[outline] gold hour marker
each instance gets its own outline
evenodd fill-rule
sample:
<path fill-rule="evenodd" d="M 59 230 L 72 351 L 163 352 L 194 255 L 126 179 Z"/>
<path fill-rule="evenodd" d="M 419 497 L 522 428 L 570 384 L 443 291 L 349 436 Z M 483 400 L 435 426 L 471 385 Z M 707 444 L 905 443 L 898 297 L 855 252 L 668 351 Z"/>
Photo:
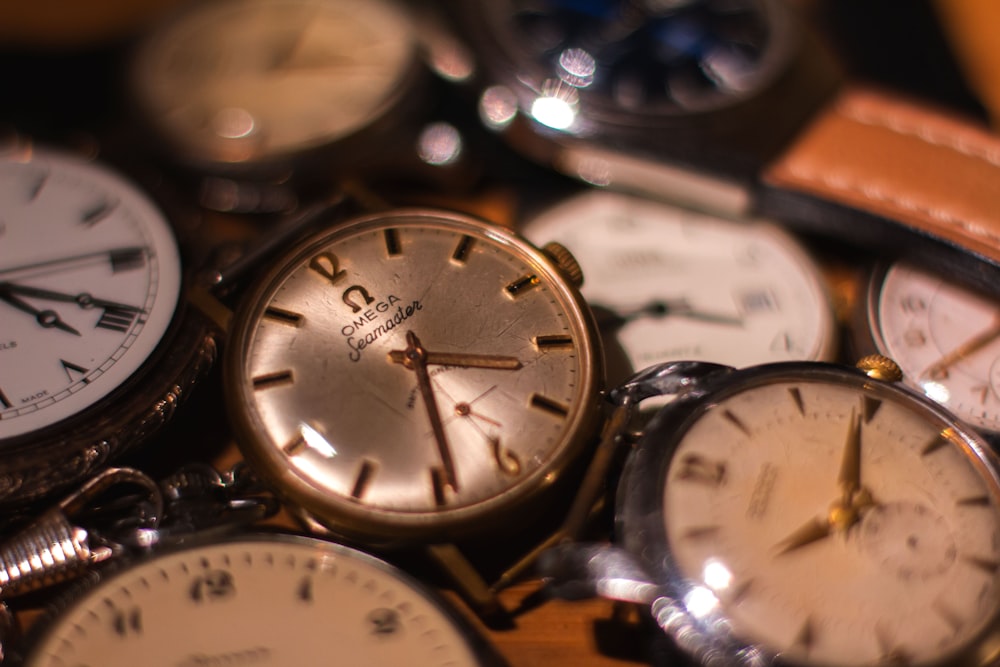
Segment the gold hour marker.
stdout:
<path fill-rule="evenodd" d="M 730 422 L 746 435 L 752 435 L 749 429 L 742 420 L 729 410 L 725 410 L 723 413 L 723 417 Z"/>
<path fill-rule="evenodd" d="M 273 306 L 265 308 L 264 316 L 275 321 L 297 327 L 301 326 L 304 320 L 304 316 L 300 314 Z"/>
<path fill-rule="evenodd" d="M 384 237 L 387 253 L 391 256 L 396 256 L 401 254 L 401 248 L 397 229 L 391 228 L 388 229 L 384 230 Z"/>
<path fill-rule="evenodd" d="M 807 653 L 815 643 L 816 638 L 815 633 L 815 627 L 812 618 L 807 618 L 796 637 L 793 643 L 797 646 L 801 646 Z"/>
<path fill-rule="evenodd" d="M 948 440 L 937 435 L 933 441 L 932 441 L 921 450 L 921 455 L 924 456 L 931 454 L 949 444 Z"/>
<path fill-rule="evenodd" d="M 881 400 L 869 397 L 865 397 L 863 403 L 863 408 L 864 422 L 867 423 L 871 422 L 877 412 L 882 404 Z"/>
<path fill-rule="evenodd" d="M 805 415 L 804 401 L 800 389 L 796 387 L 789 388 L 789 393 L 798 410 L 801 415 Z"/>
<path fill-rule="evenodd" d="M 970 507 L 988 507 L 990 503 L 989 497 L 984 495 L 985 496 L 976 496 L 960 499 L 955 503 L 959 506 Z"/>
<path fill-rule="evenodd" d="M 719 526 L 696 526 L 686 529 L 682 535 L 682 539 L 693 540 L 700 540 L 713 537 L 719 532 L 720 528 Z"/>
<path fill-rule="evenodd" d="M 464 234 L 461 238 L 452 255 L 452 260 L 459 263 L 464 263 L 466 262 L 474 244 L 474 239 L 470 236 Z"/>
<path fill-rule="evenodd" d="M 505 290 L 511 297 L 518 297 L 541 283 L 540 279 L 534 274 L 530 274 L 517 279 L 506 286 Z"/>
<path fill-rule="evenodd" d="M 291 370 L 286 370 L 255 376 L 252 380 L 254 389 L 265 389 L 286 384 L 290 384 L 294 382 L 293 374 Z"/>
<path fill-rule="evenodd" d="M 539 394 L 532 394 L 530 401 L 531 406 L 542 410 L 551 414 L 563 417 L 567 416 L 569 411 L 569 407 L 552 399 Z"/>
<path fill-rule="evenodd" d="M 282 448 L 286 455 L 291 456 L 296 456 L 304 451 L 307 447 L 307 443 L 304 436 L 300 433 Z"/>
<path fill-rule="evenodd" d="M 443 468 L 436 467 L 430 469 L 430 474 L 433 493 L 434 501 L 437 506 L 441 506 L 445 505 L 445 488 L 448 484 L 446 473 Z"/>
<path fill-rule="evenodd" d="M 574 348 L 574 343 L 573 338 L 569 335 L 557 334 L 555 335 L 543 335 L 535 336 L 533 340 L 534 345 L 539 349 L 555 349 Z"/>
<path fill-rule="evenodd" d="M 377 466 L 372 460 L 365 459 L 360 466 L 351 494 L 352 498 L 359 499 L 365 493 L 370 483 Z"/>
<path fill-rule="evenodd" d="M 963 560 L 974 567 L 990 575 L 995 575 L 1000 568 L 1000 563 L 984 558 L 969 556 L 964 556 Z"/>

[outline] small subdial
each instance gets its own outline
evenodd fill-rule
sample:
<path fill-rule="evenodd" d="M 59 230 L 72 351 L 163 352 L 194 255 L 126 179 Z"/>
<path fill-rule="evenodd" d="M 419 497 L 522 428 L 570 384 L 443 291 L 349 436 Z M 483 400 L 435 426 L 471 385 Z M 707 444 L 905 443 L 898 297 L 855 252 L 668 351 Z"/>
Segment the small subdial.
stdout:
<path fill-rule="evenodd" d="M 894 502 L 876 506 L 866 513 L 861 525 L 859 536 L 862 549 L 883 568 L 904 580 L 918 579 L 923 580 L 939 576 L 948 571 L 957 558 L 957 549 L 951 527 L 943 516 L 928 506 L 913 502 Z"/>

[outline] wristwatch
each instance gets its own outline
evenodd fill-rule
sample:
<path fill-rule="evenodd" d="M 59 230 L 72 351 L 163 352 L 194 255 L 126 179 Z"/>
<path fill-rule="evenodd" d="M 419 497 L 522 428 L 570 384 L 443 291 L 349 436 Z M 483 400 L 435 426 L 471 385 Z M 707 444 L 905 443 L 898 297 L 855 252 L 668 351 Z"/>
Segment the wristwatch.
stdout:
<path fill-rule="evenodd" d="M 505 663 L 467 621 L 425 586 L 388 563 L 349 547 L 309 537 L 275 532 L 254 532 L 207 539 L 203 536 L 112 568 L 95 571 L 85 584 L 54 605 L 36 624 L 22 665 L 36 667 L 73 664 L 148 665 L 251 664 L 313 664 L 335 651 L 339 659 L 358 664 L 459 665 L 473 667 L 499 667 Z"/>
<path fill-rule="evenodd" d="M 981 125 L 927 103 L 858 82 L 844 81 L 836 66 L 785 3 L 764 1 L 676 3 L 532 3 L 513 1 L 454 3 L 455 22 L 477 56 L 482 77 L 472 85 L 486 126 L 496 128 L 516 149 L 555 169 L 597 186 L 627 189 L 729 215 L 752 213 L 819 236 L 830 236 L 882 254 L 907 258 L 992 294 L 1000 283 L 1000 225 L 996 179 L 1000 140 Z M 701 94 L 685 106 L 686 87 L 673 81 L 701 77 Z"/>
<path fill-rule="evenodd" d="M 141 128 L 159 144 L 161 156 L 199 179 L 200 202 L 221 211 L 284 212 L 346 174 L 356 177 L 363 170 L 389 172 L 419 165 L 440 170 L 463 161 L 461 135 L 453 125 L 431 122 L 432 84 L 429 70 L 423 61 L 417 19 L 403 4 L 388 0 L 225 0 L 218 2 L 189 4 L 149 33 L 134 53 L 129 86 Z"/>
<path fill-rule="evenodd" d="M 245 293 L 229 327 L 223 366 L 225 398 L 238 445 L 253 469 L 302 517 L 344 539 L 381 549 L 457 543 L 529 530 L 545 512 L 527 520 L 524 513 L 542 507 L 563 492 L 595 440 L 602 415 L 603 361 L 593 317 L 576 288 L 583 277 L 569 252 L 553 243 L 540 250 L 509 230 L 466 215 L 441 209 L 391 209 L 339 222 L 280 255 Z"/>
<path fill-rule="evenodd" d="M 904 382 L 944 405 L 992 441 L 1000 431 L 1000 377 L 1000 341 L 1000 306 L 995 299 L 907 263 L 884 264 L 872 271 L 862 304 L 857 310 L 855 344 L 859 351 L 876 352 L 890 356 L 900 365 L 904 375 Z"/>
<path fill-rule="evenodd" d="M 155 203 L 137 186 L 106 166 L 61 152 L 20 143 L 0 153 L 0 197 L 4 211 L 0 229 L 0 305 L 4 321 L 0 344 L 3 373 L 0 386 L 0 504 L 25 503 L 85 478 L 130 447 L 138 445 L 168 420 L 215 358 L 215 339 L 207 319 L 187 306 L 184 268 L 172 227 Z"/>
<path fill-rule="evenodd" d="M 784 360 L 830 360 L 835 353 L 836 339 L 830 300 L 821 271 L 798 241 L 775 225 L 759 220 L 732 220 L 675 206 L 660 200 L 594 189 L 569 196 L 526 220 L 519 229 L 533 242 L 558 241 L 572 252 L 589 280 L 580 289 L 595 313 L 604 338 L 610 386 L 651 365 L 678 359 L 710 361 L 739 367 Z"/>
<path fill-rule="evenodd" d="M 591 545 L 577 551 L 567 545 L 545 556 L 554 581 L 579 593 L 586 587 L 647 605 L 660 642 L 654 664 L 666 664 L 680 652 L 703 664 L 753 665 L 993 664 L 1000 617 L 997 532 L 1000 527 L 1000 480 L 997 457 L 983 439 L 940 405 L 898 383 L 899 367 L 882 356 L 859 361 L 859 369 L 815 362 L 785 362 L 738 370 L 720 366 L 672 364 L 648 371 L 635 381 L 651 392 L 678 393 L 677 398 L 656 414 L 625 465 L 616 506 L 617 551 Z"/>

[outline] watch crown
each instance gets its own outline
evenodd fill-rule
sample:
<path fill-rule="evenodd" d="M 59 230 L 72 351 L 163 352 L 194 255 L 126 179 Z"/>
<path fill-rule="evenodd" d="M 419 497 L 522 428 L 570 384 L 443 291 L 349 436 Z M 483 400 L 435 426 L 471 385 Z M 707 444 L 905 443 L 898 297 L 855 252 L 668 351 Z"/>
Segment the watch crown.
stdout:
<path fill-rule="evenodd" d="M 877 354 L 872 354 L 859 359 L 855 366 L 870 377 L 889 382 L 897 382 L 903 379 L 903 372 L 895 361 L 888 357 Z"/>
<path fill-rule="evenodd" d="M 573 285 L 578 288 L 583 285 L 583 272 L 578 262 L 569 250 L 564 246 L 556 242 L 549 242 L 543 246 L 542 251 L 550 258 L 554 261 Z"/>

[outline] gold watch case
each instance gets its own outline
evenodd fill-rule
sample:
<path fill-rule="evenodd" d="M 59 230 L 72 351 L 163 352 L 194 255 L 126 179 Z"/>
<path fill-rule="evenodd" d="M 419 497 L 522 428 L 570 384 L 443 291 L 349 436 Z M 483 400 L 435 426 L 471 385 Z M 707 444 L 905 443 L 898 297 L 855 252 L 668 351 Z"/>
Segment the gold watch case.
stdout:
<path fill-rule="evenodd" d="M 517 523 L 524 508 L 567 476 L 598 430 L 604 361 L 594 320 L 573 282 L 578 276 L 570 256 L 540 250 L 513 232 L 463 214 L 429 209 L 399 209 L 357 218 L 323 231 L 283 254 L 247 293 L 234 321 L 224 360 L 227 405 L 241 450 L 260 475 L 312 519 L 347 537 L 385 545 L 445 541 L 500 531 Z"/>

